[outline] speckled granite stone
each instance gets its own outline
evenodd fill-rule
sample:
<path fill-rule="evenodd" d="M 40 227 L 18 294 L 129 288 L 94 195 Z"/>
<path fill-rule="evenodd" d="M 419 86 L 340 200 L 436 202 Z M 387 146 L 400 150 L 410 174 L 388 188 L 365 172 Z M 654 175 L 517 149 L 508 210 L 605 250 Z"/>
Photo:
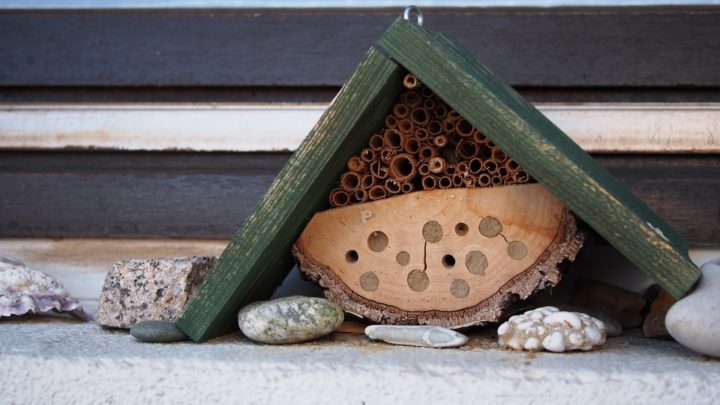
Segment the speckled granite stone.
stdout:
<path fill-rule="evenodd" d="M 264 343 L 277 344 L 297 343 L 315 339 L 333 332 L 344 321 L 344 314 L 341 308 L 335 304 L 323 298 L 292 296 L 275 300 L 256 302 L 241 309 L 238 314 L 238 320 L 239 326 L 244 335 L 250 339 Z"/>
<path fill-rule="evenodd" d="M 207 256 L 192 256 L 190 257 L 151 259 L 146 260 L 128 259 L 116 262 L 106 276 L 96 317 L 97 323 L 103 326 L 128 329 L 138 322 L 149 320 L 157 320 L 174 321 L 178 319 L 188 301 L 215 261 L 215 257 Z"/>

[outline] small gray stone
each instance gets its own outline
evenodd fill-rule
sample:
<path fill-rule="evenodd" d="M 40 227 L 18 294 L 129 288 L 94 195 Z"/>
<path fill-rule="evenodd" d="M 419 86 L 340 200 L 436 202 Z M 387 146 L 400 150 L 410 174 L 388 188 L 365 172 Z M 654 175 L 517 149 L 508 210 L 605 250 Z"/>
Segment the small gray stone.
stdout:
<path fill-rule="evenodd" d="M 467 343 L 468 339 L 466 336 L 460 333 L 446 328 L 435 326 L 407 326 L 385 325 L 371 325 L 365 328 L 365 335 L 371 339 L 384 341 L 392 344 L 414 346 L 436 348 L 444 348 L 461 346 Z"/>
<path fill-rule="evenodd" d="M 151 321 L 153 320 L 136 323 L 130 330 L 130 334 L 137 339 L 144 342 L 161 343 L 167 343 L 188 340 L 188 336 L 175 326 L 174 322 L 166 321 Z"/>
<path fill-rule="evenodd" d="M 672 337 L 683 345 L 696 352 L 713 357 L 720 357 L 720 257 L 701 265 L 702 276 L 694 292 L 674 304 L 669 310 L 665 318 L 665 326 Z"/>
<path fill-rule="evenodd" d="M 280 344 L 297 343 L 315 339 L 333 332 L 344 321 L 344 314 L 341 308 L 328 300 L 321 298 L 296 296 L 292 296 L 271 301 L 256 302 L 241 309 L 238 314 L 238 323 L 241 330 L 248 338 L 259 342 L 271 344 Z"/>
<path fill-rule="evenodd" d="M 97 323 L 106 327 L 130 329 L 137 322 L 152 320 L 176 321 L 179 317 L 199 284 L 216 261 L 214 256 L 193 256 L 191 257 L 152 259 L 127 259 L 116 262 L 106 276 L 96 316 Z"/>

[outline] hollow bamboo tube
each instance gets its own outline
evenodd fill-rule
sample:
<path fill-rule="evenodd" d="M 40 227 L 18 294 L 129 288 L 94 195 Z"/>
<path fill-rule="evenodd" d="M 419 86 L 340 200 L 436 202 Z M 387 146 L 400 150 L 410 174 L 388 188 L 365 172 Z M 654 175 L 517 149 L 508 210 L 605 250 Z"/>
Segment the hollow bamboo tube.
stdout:
<path fill-rule="evenodd" d="M 402 103 L 397 103 L 393 108 L 393 113 L 399 120 L 408 116 L 410 112 L 410 109 L 406 104 Z"/>
<path fill-rule="evenodd" d="M 361 173 L 366 173 L 369 169 L 367 162 L 364 162 L 359 156 L 354 156 L 349 159 L 347 166 L 350 171 Z"/>
<path fill-rule="evenodd" d="M 392 129 L 385 130 L 383 135 L 384 145 L 389 148 L 398 149 L 402 148 L 404 140 L 404 136 L 396 130 Z"/>
<path fill-rule="evenodd" d="M 414 135 L 416 139 L 420 141 L 424 141 L 428 138 L 429 134 L 426 128 L 416 128 L 414 131 Z"/>
<path fill-rule="evenodd" d="M 444 127 L 442 122 L 436 119 L 434 119 L 429 122 L 427 126 L 427 131 L 429 135 L 434 136 L 440 135 L 443 131 Z"/>
<path fill-rule="evenodd" d="M 385 145 L 385 141 L 383 136 L 377 134 L 370 136 L 369 145 L 370 149 L 374 151 L 380 151 Z M 385 131 L 394 131 L 393 129 L 389 129 Z"/>
<path fill-rule="evenodd" d="M 361 178 L 359 174 L 355 172 L 349 171 L 343 174 L 340 179 L 340 184 L 343 190 L 350 192 L 354 191 L 360 187 Z"/>
<path fill-rule="evenodd" d="M 401 133 L 406 135 L 410 135 L 413 133 L 414 125 L 411 119 L 409 118 L 402 118 L 398 123 L 398 129 Z"/>
<path fill-rule="evenodd" d="M 368 196 L 370 200 L 377 200 L 385 198 L 387 194 L 387 192 L 384 186 L 380 185 L 374 185 L 376 186 L 371 187 L 368 192 Z"/>
<path fill-rule="evenodd" d="M 365 162 L 370 163 L 374 161 L 376 156 L 375 152 L 371 149 L 370 148 L 366 148 L 362 150 L 360 154 L 360 158 Z"/>
<path fill-rule="evenodd" d="M 485 160 L 483 164 L 485 170 L 491 174 L 495 174 L 498 168 L 498 164 L 491 160 Z"/>
<path fill-rule="evenodd" d="M 333 189 L 330 195 L 330 204 L 334 207 L 340 207 L 348 205 L 350 201 L 350 197 L 347 192 L 341 189 Z"/>
<path fill-rule="evenodd" d="M 413 137 L 410 137 L 405 140 L 404 147 L 404 151 L 410 154 L 414 155 L 418 153 L 420 149 L 420 142 L 417 138 Z"/>
<path fill-rule="evenodd" d="M 453 186 L 456 187 L 462 187 L 464 184 L 464 179 L 462 175 L 458 174 L 454 174 L 451 178 Z"/>
<path fill-rule="evenodd" d="M 408 89 L 413 89 L 419 86 L 420 82 L 413 74 L 409 73 L 404 77 L 403 81 L 403 85 Z"/>
<path fill-rule="evenodd" d="M 428 161 L 438 155 L 437 150 L 434 146 L 430 145 L 422 145 L 418 153 L 419 158 L 423 161 Z"/>
<path fill-rule="evenodd" d="M 444 135 L 439 135 L 433 138 L 433 143 L 439 148 L 441 148 L 447 145 L 448 141 L 447 137 Z"/>
<path fill-rule="evenodd" d="M 485 173 L 481 173 L 478 177 L 477 183 L 479 187 L 488 187 L 491 183 L 491 177 L 489 174 Z"/>
<path fill-rule="evenodd" d="M 397 128 L 398 122 L 398 118 L 393 115 L 388 115 L 385 119 L 385 126 L 388 128 L 394 129 Z"/>
<path fill-rule="evenodd" d="M 441 176 L 438 181 L 438 186 L 440 189 L 444 189 L 451 188 L 452 186 L 452 181 L 450 177 L 448 176 Z"/>
<path fill-rule="evenodd" d="M 362 177 L 361 182 L 361 188 L 367 190 L 376 184 L 376 177 L 371 174 L 367 174 Z"/>
<path fill-rule="evenodd" d="M 505 167 L 507 168 L 509 172 L 514 172 L 521 168 L 517 162 L 510 158 L 509 157 L 505 163 Z"/>
<path fill-rule="evenodd" d="M 368 193 L 367 191 L 362 189 L 358 189 L 353 192 L 353 202 L 356 203 L 363 203 L 367 201 L 369 197 L 368 198 Z"/>
<path fill-rule="evenodd" d="M 497 162 L 499 164 L 504 164 L 507 159 L 507 155 L 501 150 L 499 148 L 495 148 L 492 152 L 491 156 L 493 160 Z"/>
<path fill-rule="evenodd" d="M 491 180 L 492 186 L 498 186 L 502 185 L 502 177 L 498 175 L 495 175 L 491 177 Z"/>
<path fill-rule="evenodd" d="M 419 162 L 417 169 L 418 173 L 422 176 L 426 176 L 426 175 L 430 174 L 430 169 L 428 163 L 424 162 L 420 163 Z"/>
<path fill-rule="evenodd" d="M 394 155 L 389 165 L 390 177 L 396 180 L 401 181 L 410 178 L 415 175 L 417 167 L 417 160 L 412 155 L 405 153 Z"/>
<path fill-rule="evenodd" d="M 457 157 L 465 160 L 469 160 L 474 158 L 478 155 L 479 151 L 478 145 L 474 141 L 470 139 L 464 139 L 457 144 L 455 152 Z"/>
<path fill-rule="evenodd" d="M 412 120 L 415 128 L 424 126 L 428 123 L 430 119 L 430 115 L 427 109 L 420 107 L 415 107 L 411 112 L 410 116 Z"/>
<path fill-rule="evenodd" d="M 447 109 L 445 105 L 439 103 L 435 103 L 437 104 L 433 110 L 433 115 L 438 119 L 442 119 L 446 117 L 447 113 Z"/>
<path fill-rule="evenodd" d="M 447 133 L 453 133 L 455 130 L 455 125 L 453 121 L 450 121 L 446 118 L 443 122 L 443 130 Z"/>
<path fill-rule="evenodd" d="M 396 194 L 400 192 L 401 190 L 401 183 L 392 178 L 389 178 L 385 181 L 384 186 L 386 191 L 390 194 Z"/>
<path fill-rule="evenodd" d="M 479 144 L 483 144 L 487 142 L 487 138 L 481 133 L 476 129 L 473 133 L 472 136 L 473 140 L 477 143 Z"/>
<path fill-rule="evenodd" d="M 432 158 L 428 161 L 428 165 L 431 172 L 436 174 L 443 173 L 445 169 L 446 163 L 446 161 L 441 157 L 437 157 L 437 156 Z"/>
<path fill-rule="evenodd" d="M 387 148 L 382 148 L 384 149 L 380 151 L 380 158 L 383 163 L 388 164 L 396 152 L 394 149 L 385 147 Z"/>
<path fill-rule="evenodd" d="M 437 186 L 437 180 L 435 176 L 429 175 L 427 175 L 422 177 L 422 186 L 424 190 L 428 190 L 435 189 Z"/>
<path fill-rule="evenodd" d="M 482 169 L 483 168 L 481 159 L 477 158 L 472 158 L 468 163 L 468 168 L 471 174 L 479 174 Z"/>
<path fill-rule="evenodd" d="M 514 173 L 514 178 L 517 183 L 525 183 L 529 181 L 530 180 L 530 176 L 529 175 L 525 170 L 521 169 Z"/>
<path fill-rule="evenodd" d="M 434 110 L 436 106 L 436 103 L 434 99 L 432 98 L 427 98 L 423 100 L 422 106 L 430 112 Z"/>
<path fill-rule="evenodd" d="M 483 145 L 479 145 L 479 149 L 477 157 L 484 161 L 491 159 L 492 153 L 492 148 L 488 147 L 487 144 L 481 144 Z"/>
<path fill-rule="evenodd" d="M 415 186 L 410 182 L 403 182 L 401 186 L 401 189 L 402 193 L 409 193 L 414 191 Z"/>
<path fill-rule="evenodd" d="M 473 132 L 474 128 L 468 121 L 463 118 L 459 118 L 455 123 L 455 128 L 458 134 L 463 137 L 471 137 Z"/>
<path fill-rule="evenodd" d="M 388 168 L 381 165 L 383 164 L 379 161 L 375 161 L 371 163 L 370 168 L 371 174 L 377 178 L 378 179 L 383 179 L 387 178 L 388 174 Z"/>
<path fill-rule="evenodd" d="M 456 164 L 456 169 L 457 173 L 461 174 L 466 177 L 469 173 L 469 165 L 467 161 L 462 161 Z"/>
<path fill-rule="evenodd" d="M 497 174 L 504 178 L 507 176 L 509 172 L 505 166 L 499 166 L 498 171 L 497 169 Z"/>
<path fill-rule="evenodd" d="M 453 122 L 461 118 L 461 116 L 458 112 L 454 110 L 449 110 L 446 116 L 447 121 Z"/>
<path fill-rule="evenodd" d="M 452 176 L 456 174 L 457 174 L 456 165 L 452 163 L 450 163 L 446 165 L 444 170 L 443 173 L 448 176 Z"/>
<path fill-rule="evenodd" d="M 426 98 L 431 98 L 435 96 L 434 92 L 428 87 L 427 86 L 423 86 L 420 90 L 422 96 Z"/>
<path fill-rule="evenodd" d="M 408 107 L 413 108 L 419 107 L 422 103 L 422 97 L 415 91 L 408 91 L 405 95 L 405 103 L 406 103 Z"/>
<path fill-rule="evenodd" d="M 466 188 L 472 188 L 476 187 L 477 183 L 477 176 L 471 175 L 464 177 L 464 184 Z"/>

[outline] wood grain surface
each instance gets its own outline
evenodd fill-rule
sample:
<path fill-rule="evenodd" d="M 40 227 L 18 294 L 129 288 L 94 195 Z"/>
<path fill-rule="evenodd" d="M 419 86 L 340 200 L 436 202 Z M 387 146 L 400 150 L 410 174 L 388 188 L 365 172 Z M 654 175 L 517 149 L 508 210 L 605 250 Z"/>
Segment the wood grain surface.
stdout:
<path fill-rule="evenodd" d="M 173 87 L 180 89 L 190 86 L 219 87 L 226 89 L 241 86 L 278 86 L 293 87 L 340 86 L 353 70 L 365 51 L 400 13 L 401 9 L 327 10 L 171 10 L 161 11 L 126 10 L 118 11 L 2 11 L 0 20 L 0 87 L 30 86 L 29 91 L 42 86 Z M 696 7 L 656 7 L 505 9 L 425 9 L 425 26 L 434 31 L 449 33 L 468 46 L 471 52 L 514 86 L 577 87 L 657 86 L 720 86 L 720 25 L 718 8 Z M 99 91 L 98 97 L 110 92 L 106 89 Z"/>
<path fill-rule="evenodd" d="M 288 159 L 290 154 L 198 153 L 63 152 L 0 152 L 0 237 L 131 237 L 135 238 L 154 237 L 229 239 L 249 214 Z M 607 154 L 593 155 L 595 159 L 682 235 L 692 247 L 720 247 L 720 214 L 717 203 L 720 199 L 720 155 L 669 155 Z"/>

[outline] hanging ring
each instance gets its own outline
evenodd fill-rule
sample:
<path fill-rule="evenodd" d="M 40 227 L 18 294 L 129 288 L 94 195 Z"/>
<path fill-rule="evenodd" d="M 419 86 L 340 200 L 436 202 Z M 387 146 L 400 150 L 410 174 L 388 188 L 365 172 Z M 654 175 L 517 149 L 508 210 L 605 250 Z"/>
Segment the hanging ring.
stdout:
<path fill-rule="evenodd" d="M 403 14 L 403 18 L 406 20 L 410 21 L 411 15 L 414 14 L 416 18 L 416 25 L 421 26 L 423 25 L 423 15 L 421 11 L 417 6 L 412 5 L 405 7 Z"/>

